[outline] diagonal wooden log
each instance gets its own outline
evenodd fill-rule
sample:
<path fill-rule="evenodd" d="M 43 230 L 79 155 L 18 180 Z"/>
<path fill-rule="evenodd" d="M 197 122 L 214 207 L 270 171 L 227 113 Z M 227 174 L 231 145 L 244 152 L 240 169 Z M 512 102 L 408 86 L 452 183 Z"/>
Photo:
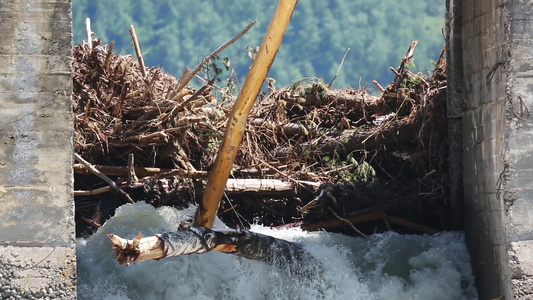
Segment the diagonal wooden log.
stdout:
<path fill-rule="evenodd" d="M 203 61 L 192 71 L 186 70 L 181 77 L 177 88 L 175 92 L 179 93 L 206 64 L 216 56 L 230 45 L 240 38 L 247 32 L 248 32 L 251 27 L 255 25 L 256 21 L 254 20 L 237 35 L 233 38 L 218 48 L 209 55 L 203 59 Z M 171 95 L 170 99 L 177 100 L 178 95 Z"/>
<path fill-rule="evenodd" d="M 223 193 L 243 136 L 248 115 L 257 97 L 280 46 L 298 0 L 280 0 L 273 16 L 271 22 L 244 84 L 241 92 L 233 108 L 228 117 L 228 122 L 223 140 L 214 163 L 212 170 L 209 174 L 208 181 L 202 201 L 199 206 L 195 218 L 194 225 L 198 227 L 212 227 Z"/>

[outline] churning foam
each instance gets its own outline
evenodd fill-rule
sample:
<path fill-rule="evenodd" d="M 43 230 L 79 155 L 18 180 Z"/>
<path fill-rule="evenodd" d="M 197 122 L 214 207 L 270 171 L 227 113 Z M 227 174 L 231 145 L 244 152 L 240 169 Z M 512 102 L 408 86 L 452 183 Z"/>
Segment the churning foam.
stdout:
<path fill-rule="evenodd" d="M 127 204 L 118 209 L 115 216 L 107 221 L 93 236 L 86 240 L 78 240 L 78 299 L 130 300 L 219 299 L 422 299 L 478 299 L 463 234 L 459 232 L 442 233 L 433 236 L 401 235 L 394 233 L 379 234 L 366 239 L 325 232 L 306 232 L 296 228 L 277 230 L 257 225 L 251 226 L 253 231 L 301 243 L 320 262 L 320 266 L 312 265 L 307 266 L 314 275 L 308 276 L 291 275 L 286 271 L 261 262 L 221 253 L 198 254 L 132 264 L 128 267 L 117 265 L 107 234 L 112 233 L 131 239 L 141 231 L 144 236 L 176 230 L 179 222 L 193 215 L 194 208 L 182 211 L 166 207 L 157 209 L 145 204 Z M 216 222 L 217 228 L 224 225 Z"/>

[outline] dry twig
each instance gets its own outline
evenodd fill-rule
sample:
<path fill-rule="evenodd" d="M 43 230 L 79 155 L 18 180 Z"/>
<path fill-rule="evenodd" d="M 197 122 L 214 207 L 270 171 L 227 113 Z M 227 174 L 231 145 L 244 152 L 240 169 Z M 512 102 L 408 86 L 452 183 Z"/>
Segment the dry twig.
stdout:
<path fill-rule="evenodd" d="M 74 153 L 75 158 L 81 163 L 83 164 L 94 174 L 105 181 L 109 186 L 119 194 L 121 195 L 131 203 L 135 203 L 134 202 L 129 195 L 122 190 L 117 184 L 99 171 L 95 168 L 88 162 L 79 155 L 76 153 Z"/>
<path fill-rule="evenodd" d="M 139 67 L 141 71 L 143 78 L 147 77 L 146 76 L 146 72 L 145 65 L 138 39 L 135 29 L 134 25 L 130 25 L 130 32 L 137 57 L 138 59 Z"/>

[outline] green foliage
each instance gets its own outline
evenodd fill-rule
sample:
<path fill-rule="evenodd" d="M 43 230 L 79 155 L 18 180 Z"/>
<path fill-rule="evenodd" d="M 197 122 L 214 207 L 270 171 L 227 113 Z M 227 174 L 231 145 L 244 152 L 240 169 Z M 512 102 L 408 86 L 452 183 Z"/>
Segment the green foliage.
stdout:
<path fill-rule="evenodd" d="M 372 166 L 365 161 L 360 163 L 350 155 L 343 161 L 338 161 L 337 159 L 326 157 L 323 160 L 328 167 L 333 168 L 339 168 L 340 170 L 337 177 L 341 178 L 345 182 L 372 182 L 376 177 L 376 173 Z"/>
<path fill-rule="evenodd" d="M 307 84 L 307 79 L 305 78 L 301 78 L 303 79 L 299 79 L 294 82 L 293 83 L 291 86 L 291 90 L 295 90 L 294 91 Z"/>
<path fill-rule="evenodd" d="M 420 86 L 420 85 L 423 80 L 427 80 L 427 75 L 419 73 L 415 75 L 417 76 L 413 76 L 409 78 L 409 82 L 408 87 L 413 88 L 411 87 L 416 87 Z"/>
<path fill-rule="evenodd" d="M 375 79 L 384 85 L 392 81 L 394 75 L 388 70 L 389 66 L 397 67 L 412 41 L 420 39 L 415 54 L 420 69 L 413 72 L 422 71 L 431 68 L 431 60 L 437 58 L 444 43 L 441 32 L 444 25 L 444 0 L 340 0 L 322 1 L 300 0 L 280 50 L 268 76 L 277 80 L 278 86 L 286 86 L 298 78 L 319 77 L 329 82 L 333 77 L 347 48 L 351 48 L 341 71 L 334 83 L 335 87 L 359 87 L 361 77 L 363 86 Z M 96 37 L 102 37 L 105 43 L 116 42 L 115 49 L 125 54 L 134 53 L 128 27 L 134 23 L 147 65 L 162 65 L 165 71 L 180 76 L 187 66 L 194 67 L 208 54 L 238 33 L 252 20 L 257 19 L 257 24 L 245 35 L 222 53 L 231 63 L 231 69 L 235 71 L 240 81 L 247 76 L 256 45 L 260 45 L 278 1 L 250 0 L 191 0 L 173 1 L 169 0 L 103 1 L 73 0 L 74 41 L 79 44 L 86 36 L 84 22 L 86 17 L 90 17 Z M 232 71 L 220 66 L 221 76 L 232 77 Z"/>
<path fill-rule="evenodd" d="M 320 97 L 324 99 L 328 97 L 328 92 L 329 88 L 322 79 L 317 79 L 313 81 L 312 81 L 310 85 L 306 86 L 303 92 L 304 95 L 301 96 L 317 93 L 321 96 Z"/>
<path fill-rule="evenodd" d="M 231 61 L 226 57 L 221 60 L 218 56 L 216 56 L 211 60 L 204 66 L 203 71 L 206 74 L 207 78 L 214 78 L 219 76 L 225 71 L 229 71 L 231 68 Z"/>
<path fill-rule="evenodd" d="M 362 162 L 364 163 L 359 164 L 352 174 L 353 178 L 356 178 L 350 182 L 356 181 L 361 182 L 369 182 L 373 181 L 376 177 L 376 173 L 372 166 L 366 162 Z"/>
<path fill-rule="evenodd" d="M 404 65 L 407 70 L 410 70 L 416 68 L 416 63 L 413 61 L 408 61 L 410 62 L 406 62 Z"/>
<path fill-rule="evenodd" d="M 203 67 L 202 72 L 203 76 L 208 80 L 215 79 L 221 89 L 213 91 L 217 98 L 222 100 L 223 102 L 227 100 L 232 100 L 236 95 L 236 86 L 235 81 L 239 81 L 236 77 L 236 73 L 232 67 L 232 61 L 227 57 L 220 59 L 219 56 L 216 56 Z M 222 85 L 220 77 L 223 75 L 228 75 Z"/>
<path fill-rule="evenodd" d="M 324 80 L 320 78 L 313 77 L 311 78 L 304 78 L 294 81 L 290 88 L 294 91 L 298 91 L 302 97 L 305 97 L 306 95 L 318 93 L 321 98 L 327 98 L 329 89 L 328 85 L 324 81 Z"/>
<path fill-rule="evenodd" d="M 248 46 L 247 45 L 248 56 L 250 59 L 255 60 L 255 59 L 257 55 L 258 50 L 259 52 L 259 46 L 255 46 L 257 47 L 255 48 Z"/>

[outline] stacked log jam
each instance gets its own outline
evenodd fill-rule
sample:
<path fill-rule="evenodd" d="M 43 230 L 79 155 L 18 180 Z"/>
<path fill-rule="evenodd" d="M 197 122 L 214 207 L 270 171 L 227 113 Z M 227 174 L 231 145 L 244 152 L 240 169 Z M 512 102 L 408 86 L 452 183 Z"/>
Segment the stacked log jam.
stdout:
<path fill-rule="evenodd" d="M 296 81 L 292 86 L 278 89 L 272 80 L 267 81 L 250 114 L 245 134 L 218 215 L 229 225 L 244 228 L 254 222 L 275 226 L 299 226 L 311 230 L 323 228 L 362 235 L 387 230 L 431 232 L 448 228 L 448 210 L 445 91 L 446 85 L 446 62 L 442 54 L 430 75 L 410 72 L 409 66 L 417 43 L 413 43 L 398 68 L 390 68 L 396 79 L 385 88 L 377 83 L 379 95 L 373 95 L 366 89 L 337 89 L 317 78 Z M 78 236 L 88 235 L 109 218 L 117 207 L 125 203 L 143 201 L 157 206 L 166 205 L 182 208 L 200 201 L 207 177 L 222 139 L 228 115 L 235 97 L 217 85 L 217 79 L 197 76 L 202 84 L 198 89 L 188 87 L 183 78 L 190 77 L 190 70 L 178 79 L 157 67 L 145 67 L 135 56 L 114 54 L 113 47 L 94 39 L 91 45 L 84 43 L 75 47 L 73 55 L 74 87 L 72 97 L 75 121 L 75 195 Z"/>

